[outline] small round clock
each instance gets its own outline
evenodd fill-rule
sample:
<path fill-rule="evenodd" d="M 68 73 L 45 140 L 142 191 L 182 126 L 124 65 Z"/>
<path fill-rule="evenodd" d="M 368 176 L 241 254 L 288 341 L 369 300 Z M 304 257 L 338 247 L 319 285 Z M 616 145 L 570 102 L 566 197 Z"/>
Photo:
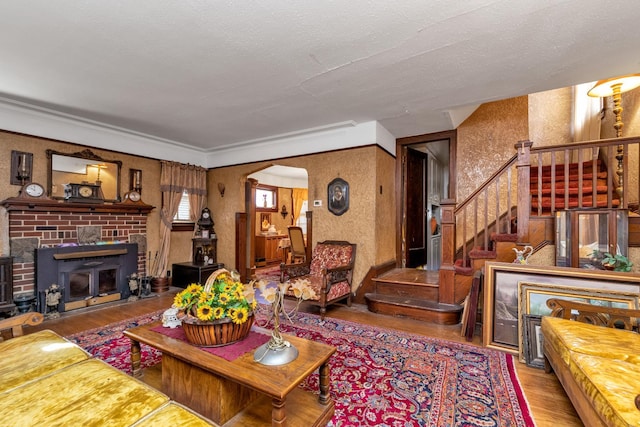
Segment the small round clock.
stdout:
<path fill-rule="evenodd" d="M 83 197 L 91 197 L 93 194 L 93 190 L 91 187 L 85 186 L 80 186 L 78 189 L 78 194 Z"/>
<path fill-rule="evenodd" d="M 138 192 L 134 190 L 130 191 L 125 194 L 125 201 L 138 202 L 141 200 L 141 194 Z"/>
<path fill-rule="evenodd" d="M 24 185 L 20 191 L 20 194 L 30 197 L 37 198 L 43 197 L 45 193 L 44 187 L 40 184 L 32 182 Z"/>

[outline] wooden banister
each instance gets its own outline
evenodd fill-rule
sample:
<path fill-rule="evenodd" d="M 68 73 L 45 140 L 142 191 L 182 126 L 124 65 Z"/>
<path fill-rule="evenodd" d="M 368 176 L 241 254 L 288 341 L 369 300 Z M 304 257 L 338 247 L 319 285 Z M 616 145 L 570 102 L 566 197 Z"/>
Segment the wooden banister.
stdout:
<path fill-rule="evenodd" d="M 539 147 L 533 147 L 532 141 L 521 141 L 515 144 L 516 154 L 508 160 L 481 185 L 459 204 L 443 204 L 441 287 L 445 283 L 452 285 L 455 281 L 455 258 L 462 258 L 466 262 L 472 248 L 489 249 L 491 233 L 512 233 L 512 221 L 517 218 L 517 244 L 529 244 L 529 226 L 532 213 L 542 218 L 552 217 L 557 209 L 600 207 L 628 209 L 629 205 L 629 195 L 634 194 L 634 204 L 640 202 L 640 185 L 629 178 L 630 173 L 637 175 L 640 162 L 640 137 L 625 137 Z M 620 181 L 627 184 L 622 188 L 620 196 L 616 192 L 616 173 L 618 162 L 616 158 L 619 146 L 623 146 L 623 174 Z M 543 188 L 543 168 L 548 170 L 550 178 L 549 188 Z M 598 173 L 607 172 L 607 177 L 604 183 Z M 537 203 L 532 212 L 532 191 Z M 533 178 L 537 178 L 537 186 L 530 187 Z M 629 162 L 629 153 L 635 153 L 636 157 Z M 451 291 L 443 290 L 444 295 L 454 295 Z M 532 177 L 531 166 L 536 167 L 536 173 Z M 511 175 L 515 173 L 517 177 L 513 183 Z M 516 218 L 511 217 L 515 209 Z M 630 165 L 635 168 L 631 172 Z M 443 217 L 450 214 L 450 218 Z"/>

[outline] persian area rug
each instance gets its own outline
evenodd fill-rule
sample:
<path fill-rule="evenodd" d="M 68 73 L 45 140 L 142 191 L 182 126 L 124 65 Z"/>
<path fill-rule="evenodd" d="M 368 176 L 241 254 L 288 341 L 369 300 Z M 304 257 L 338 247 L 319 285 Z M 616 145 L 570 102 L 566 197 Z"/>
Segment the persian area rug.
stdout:
<path fill-rule="evenodd" d="M 277 267 L 272 267 L 257 269 L 255 274 L 257 279 L 260 280 L 274 281 L 278 283 L 280 282 L 280 276 L 281 272 L 279 266 L 275 266 Z"/>
<path fill-rule="evenodd" d="M 333 345 L 337 350 L 330 360 L 331 372 L 331 395 L 335 402 L 335 414 L 330 425 L 335 427 L 370 426 L 407 427 L 414 426 L 479 426 L 526 427 L 535 425 L 515 371 L 513 355 L 483 348 L 345 321 L 327 318 L 323 321 L 314 314 L 298 313 L 293 323 L 281 322 L 282 332 Z M 130 374 L 129 358 L 130 342 L 121 334 L 124 329 L 160 318 L 161 311 L 152 315 L 113 324 L 99 330 L 88 331 L 68 337 L 99 358 Z M 160 355 L 154 349 L 142 347 L 142 367 L 151 366 L 160 361 Z M 300 386 L 312 392 L 318 393 L 318 375 L 316 371 Z"/>
<path fill-rule="evenodd" d="M 131 340 L 123 335 L 124 330 L 156 321 L 161 319 L 162 315 L 165 310 L 160 310 L 155 312 L 142 316 L 110 324 L 104 327 L 88 330 L 75 334 L 67 336 L 67 339 L 76 343 L 92 355 L 106 362 L 120 370 L 132 375 L 130 355 Z M 145 344 L 141 344 L 141 366 L 144 368 L 155 365 L 161 361 L 161 353 L 157 350 L 148 346 Z"/>

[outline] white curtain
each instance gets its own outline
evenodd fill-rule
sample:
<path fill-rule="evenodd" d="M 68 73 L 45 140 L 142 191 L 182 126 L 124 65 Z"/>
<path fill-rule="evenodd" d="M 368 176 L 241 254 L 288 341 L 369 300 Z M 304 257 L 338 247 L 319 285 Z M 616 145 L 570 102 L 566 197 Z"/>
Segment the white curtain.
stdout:
<path fill-rule="evenodd" d="M 601 98 L 587 96 L 587 92 L 594 86 L 595 82 L 573 86 L 573 110 L 572 133 L 574 142 L 588 141 L 600 139 L 602 100 Z"/>

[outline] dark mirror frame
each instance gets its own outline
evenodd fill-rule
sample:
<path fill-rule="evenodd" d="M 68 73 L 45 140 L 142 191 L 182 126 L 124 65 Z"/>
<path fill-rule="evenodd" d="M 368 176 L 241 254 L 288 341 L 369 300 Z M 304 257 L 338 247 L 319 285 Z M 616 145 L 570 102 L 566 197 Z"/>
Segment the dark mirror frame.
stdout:
<path fill-rule="evenodd" d="M 52 195 L 53 181 L 53 155 L 78 158 L 88 160 L 95 162 L 114 164 L 117 166 L 116 184 L 115 193 L 115 198 L 109 198 L 105 197 L 105 202 L 121 202 L 121 196 L 120 192 L 121 182 L 121 177 L 122 161 L 105 159 L 97 155 L 88 149 L 79 152 L 71 153 L 61 152 L 53 150 L 47 149 L 46 154 L 48 160 L 47 183 L 47 193 L 49 197 L 56 199 L 64 199 L 64 197 L 54 196 Z M 55 183 L 59 185 L 64 183 Z"/>

